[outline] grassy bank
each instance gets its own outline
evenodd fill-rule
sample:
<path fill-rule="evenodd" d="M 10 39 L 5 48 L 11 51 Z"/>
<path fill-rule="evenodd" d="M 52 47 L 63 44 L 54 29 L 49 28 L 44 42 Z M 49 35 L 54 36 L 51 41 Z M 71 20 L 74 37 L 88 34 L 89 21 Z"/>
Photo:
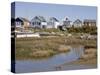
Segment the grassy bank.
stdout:
<path fill-rule="evenodd" d="M 69 52 L 70 50 L 70 45 L 82 45 L 86 47 L 96 47 L 96 40 L 86 40 L 78 39 L 74 37 L 68 37 L 65 36 L 61 37 L 48 37 L 34 38 L 16 38 L 16 59 L 33 59 L 40 58 L 40 59 L 45 57 L 46 58 L 47 58 L 56 54 L 64 52 Z"/>
<path fill-rule="evenodd" d="M 65 63 L 59 66 L 72 65 L 93 65 L 97 66 L 97 48 L 86 48 L 84 53 L 78 60 L 70 62 L 71 63 Z"/>

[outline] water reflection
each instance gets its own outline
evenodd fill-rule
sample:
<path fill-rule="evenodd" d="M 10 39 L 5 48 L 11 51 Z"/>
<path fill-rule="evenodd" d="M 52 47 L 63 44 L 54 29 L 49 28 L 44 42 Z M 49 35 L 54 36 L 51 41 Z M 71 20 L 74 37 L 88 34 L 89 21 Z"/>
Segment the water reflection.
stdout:
<path fill-rule="evenodd" d="M 55 66 L 61 65 L 61 64 L 73 61 L 77 60 L 80 56 L 84 54 L 84 47 L 83 46 L 79 46 L 77 47 L 72 47 L 70 52 L 68 53 L 63 53 L 55 55 L 52 57 L 47 59 L 39 60 L 17 60 L 16 63 L 15 68 L 17 73 L 18 71 L 18 73 L 21 72 L 34 72 L 47 71 L 60 70 L 64 69 L 60 66 L 55 68 Z"/>

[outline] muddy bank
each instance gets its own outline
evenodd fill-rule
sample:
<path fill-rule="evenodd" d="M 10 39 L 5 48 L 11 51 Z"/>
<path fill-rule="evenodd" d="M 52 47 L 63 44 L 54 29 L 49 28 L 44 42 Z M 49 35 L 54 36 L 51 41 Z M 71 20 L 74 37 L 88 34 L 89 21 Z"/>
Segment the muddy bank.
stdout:
<path fill-rule="evenodd" d="M 84 54 L 77 60 L 69 63 L 64 63 L 63 65 L 77 64 L 82 65 L 97 65 L 97 49 L 95 48 L 89 48 L 84 50 Z"/>

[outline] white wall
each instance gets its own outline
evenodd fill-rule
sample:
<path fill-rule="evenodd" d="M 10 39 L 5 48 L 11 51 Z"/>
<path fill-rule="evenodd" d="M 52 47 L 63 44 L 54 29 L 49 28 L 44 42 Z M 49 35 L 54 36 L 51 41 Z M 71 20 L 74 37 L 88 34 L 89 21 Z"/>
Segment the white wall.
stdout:
<path fill-rule="evenodd" d="M 55 22 L 55 28 L 56 28 L 61 24 L 59 22 Z"/>
<path fill-rule="evenodd" d="M 41 22 L 41 25 L 47 25 L 47 22 Z"/>

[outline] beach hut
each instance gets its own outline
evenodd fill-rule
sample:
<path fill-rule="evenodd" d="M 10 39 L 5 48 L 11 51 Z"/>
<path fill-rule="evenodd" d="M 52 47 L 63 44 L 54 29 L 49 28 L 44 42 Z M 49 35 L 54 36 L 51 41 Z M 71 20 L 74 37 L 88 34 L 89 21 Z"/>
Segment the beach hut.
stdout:
<path fill-rule="evenodd" d="M 82 21 L 80 19 L 76 19 L 73 23 L 73 27 L 77 28 L 78 27 L 82 27 Z"/>
<path fill-rule="evenodd" d="M 71 21 L 66 17 L 65 17 L 62 22 L 63 23 L 61 23 L 63 27 L 70 28 L 71 27 L 71 23 L 70 25 Z"/>
<path fill-rule="evenodd" d="M 47 28 L 56 28 L 57 29 L 59 25 L 59 20 L 58 20 L 54 17 L 50 17 L 47 23 Z"/>
<path fill-rule="evenodd" d="M 31 26 L 35 28 L 46 28 L 47 24 L 47 23 L 44 17 L 42 16 L 35 16 L 31 21 Z"/>
<path fill-rule="evenodd" d="M 96 20 L 92 19 L 85 19 L 83 23 L 84 25 L 85 26 L 96 26 Z"/>
<path fill-rule="evenodd" d="M 30 27 L 30 21 L 25 18 L 19 17 L 17 19 L 16 17 L 15 23 L 16 27 L 21 27 L 19 28 L 23 27 L 21 28 L 26 28 Z"/>

